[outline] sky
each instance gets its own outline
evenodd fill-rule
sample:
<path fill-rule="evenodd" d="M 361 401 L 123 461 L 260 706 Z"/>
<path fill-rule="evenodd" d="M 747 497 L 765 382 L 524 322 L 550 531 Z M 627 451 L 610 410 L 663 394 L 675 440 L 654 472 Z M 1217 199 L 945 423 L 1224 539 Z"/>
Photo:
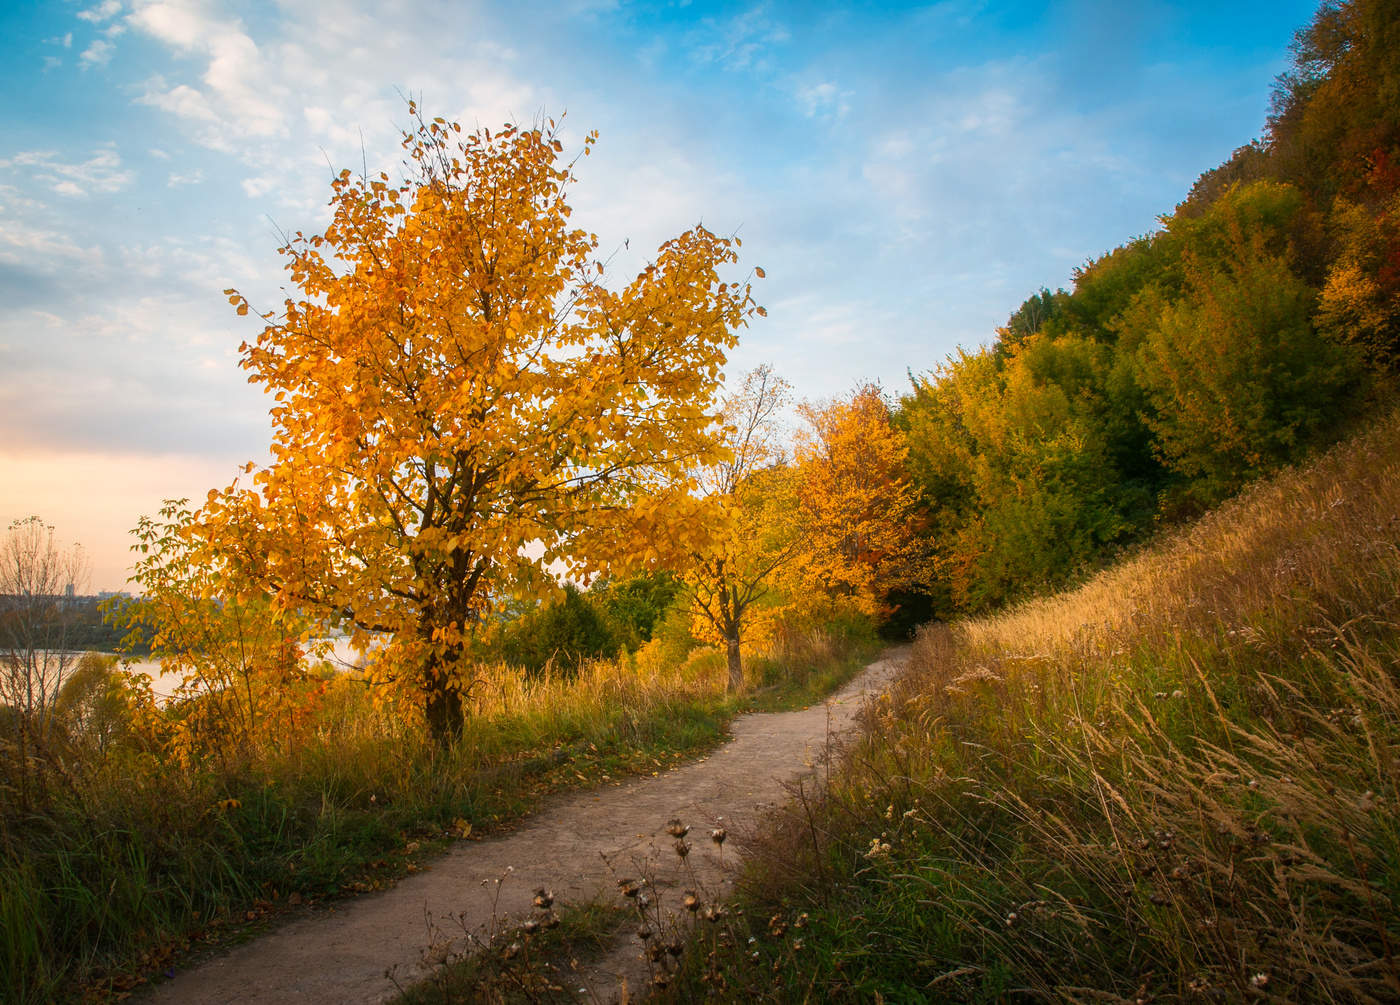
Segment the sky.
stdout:
<path fill-rule="evenodd" d="M 407 97 L 466 128 L 563 117 L 566 148 L 596 128 L 601 138 L 572 188 L 573 222 L 597 234 L 617 277 L 638 271 L 660 243 L 697 223 L 743 240 L 739 270 L 765 269 L 755 294 L 769 314 L 743 332 L 729 374 L 769 362 L 803 398 L 826 399 L 873 379 L 895 396 L 957 349 L 979 346 L 1037 288 L 1069 287 L 1075 267 L 1158 225 L 1201 173 L 1259 134 L 1293 32 L 1312 16 L 1313 0 L 1170 2 L 1123 0 L 880 2 L 397 1 L 13 0 L 0 6 L 0 420 L 0 526 L 36 514 L 90 556 L 90 591 L 124 588 L 131 528 L 168 498 L 196 498 L 232 480 L 240 463 L 266 457 L 269 402 L 238 367 L 240 343 L 257 335 L 256 318 L 236 316 L 221 291 L 236 286 L 256 305 L 282 302 L 281 233 L 319 231 L 328 219 L 329 178 L 343 167 L 399 174 Z"/>

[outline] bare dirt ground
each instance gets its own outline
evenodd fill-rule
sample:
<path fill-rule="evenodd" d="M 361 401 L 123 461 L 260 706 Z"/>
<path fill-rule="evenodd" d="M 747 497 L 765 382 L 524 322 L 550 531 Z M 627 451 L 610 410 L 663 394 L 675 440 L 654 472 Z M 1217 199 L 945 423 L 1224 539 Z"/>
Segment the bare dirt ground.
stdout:
<path fill-rule="evenodd" d="M 717 849 L 709 834 L 718 824 L 737 837 L 758 824 L 765 812 L 782 803 L 792 782 L 813 771 L 868 698 L 881 694 L 907 661 L 907 646 L 886 651 L 832 698 L 799 712 L 749 714 L 734 721 L 731 739 L 707 757 L 657 776 L 553 798 L 514 831 L 485 841 L 462 841 L 425 871 L 401 880 L 394 888 L 317 911 L 175 976 L 142 997 L 150 1003 L 380 1003 L 431 972 L 433 964 L 464 945 L 468 931 L 482 939 L 507 916 L 526 917 L 536 888 L 549 888 L 561 904 L 585 902 L 600 892 L 618 904 L 617 879 L 648 877 L 652 896 L 665 912 L 680 912 L 681 889 L 700 886 L 713 895 L 724 893 L 738 859 L 734 840 Z M 598 1002 L 618 1001 L 624 984 L 635 991 L 644 988 L 649 975 L 636 938 L 626 938 L 600 961 L 572 976 Z M 666 825 L 674 817 L 689 825 L 691 851 L 682 870 Z"/>

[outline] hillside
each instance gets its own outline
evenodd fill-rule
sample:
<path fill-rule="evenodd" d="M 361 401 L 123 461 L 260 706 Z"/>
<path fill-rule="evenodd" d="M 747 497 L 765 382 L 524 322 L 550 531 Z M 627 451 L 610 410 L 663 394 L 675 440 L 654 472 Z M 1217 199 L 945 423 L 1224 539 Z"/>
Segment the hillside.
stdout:
<path fill-rule="evenodd" d="M 702 930 L 679 1001 L 711 988 L 792 999 L 992 1000 L 1008 994 L 1082 1001 L 1272 1000 L 1385 1001 L 1400 994 L 1400 796 L 1396 770 L 1400 744 L 1400 416 L 1392 414 L 1302 468 L 1287 470 L 1071 592 L 1023 603 L 996 615 L 922 629 L 910 674 L 868 715 L 867 730 L 814 801 L 805 800 L 752 855 L 744 889 L 749 922 Z"/>

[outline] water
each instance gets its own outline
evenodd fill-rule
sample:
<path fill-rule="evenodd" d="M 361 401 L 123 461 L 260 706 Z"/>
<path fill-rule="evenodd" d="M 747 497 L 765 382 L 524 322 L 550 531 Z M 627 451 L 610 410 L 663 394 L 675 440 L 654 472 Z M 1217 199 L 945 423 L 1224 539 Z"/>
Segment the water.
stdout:
<path fill-rule="evenodd" d="M 164 702 L 170 698 L 181 683 L 180 674 L 163 673 L 158 660 L 133 660 L 125 665 L 129 669 L 150 678 L 152 690 L 158 701 Z M 331 650 L 326 659 L 335 669 L 343 671 L 362 668 L 366 662 L 365 654 L 351 646 L 348 637 L 331 638 Z"/>

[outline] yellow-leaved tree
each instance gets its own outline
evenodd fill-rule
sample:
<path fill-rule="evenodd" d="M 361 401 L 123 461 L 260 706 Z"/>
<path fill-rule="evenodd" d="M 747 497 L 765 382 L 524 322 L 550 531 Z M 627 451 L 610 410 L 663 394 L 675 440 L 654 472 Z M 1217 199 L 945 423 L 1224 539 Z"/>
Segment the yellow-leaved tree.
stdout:
<path fill-rule="evenodd" d="M 795 516 L 794 480 L 781 437 L 779 416 L 789 397 L 790 386 L 764 365 L 747 374 L 741 387 L 727 396 L 721 413 L 728 447 L 724 458 L 700 470 L 702 525 L 708 533 L 701 546 L 693 552 L 683 578 L 696 622 L 727 650 L 727 689 L 735 693 L 743 687 L 741 644 L 753 618 L 754 605 L 769 595 L 782 568 L 792 560 L 802 542 Z"/>
<path fill-rule="evenodd" d="M 878 386 L 865 383 L 846 398 L 819 405 L 804 402 L 797 410 L 808 426 L 798 432 L 795 455 L 804 542 L 799 559 L 789 567 L 789 592 L 809 606 L 835 602 L 874 617 L 885 614 L 888 595 L 928 584 L 932 571 L 931 546 L 920 509 L 919 496 L 908 473 L 906 437 L 892 424 L 890 410 Z"/>
<path fill-rule="evenodd" d="M 749 284 L 722 278 L 739 244 L 698 226 L 663 244 L 650 264 L 620 289 L 607 285 L 596 236 L 571 226 L 567 192 L 574 177 L 554 123 L 463 133 L 457 124 L 422 117 L 410 102 L 415 124 L 403 139 L 414 169 L 404 183 L 343 172 L 333 181 L 332 220 L 321 235 L 297 235 L 281 250 L 297 295 L 262 317 L 266 328 L 241 351 L 249 379 L 274 396 L 272 462 L 211 498 L 196 518 L 197 535 L 248 591 L 354 632 L 360 642 L 386 638 L 371 673 L 415 695 L 433 735 L 444 741 L 461 730 L 464 641 L 493 596 L 555 590 L 559 571 L 576 579 L 657 559 L 701 534 L 692 472 L 727 456 L 710 411 L 727 352 L 756 307 Z M 251 309 L 243 295 L 227 291 L 240 315 Z"/>
<path fill-rule="evenodd" d="M 133 531 L 135 559 L 132 578 L 140 594 L 133 599 L 113 598 L 106 603 L 107 620 L 127 630 L 121 648 L 129 656 L 147 646 L 163 673 L 181 681 L 171 698 L 179 713 L 164 722 L 170 752 L 187 764 L 199 757 L 212 757 L 229 769 L 258 748 L 283 748 L 295 739 L 299 687 L 308 684 L 306 657 L 323 658 L 329 648 L 325 640 L 303 644 L 301 637 L 310 624 L 296 610 L 278 606 L 268 592 L 249 582 L 234 582 L 230 569 L 201 538 L 195 512 L 182 500 L 167 500 L 156 518 L 143 517 Z M 258 527 L 224 527 L 225 538 L 256 534 Z"/>

